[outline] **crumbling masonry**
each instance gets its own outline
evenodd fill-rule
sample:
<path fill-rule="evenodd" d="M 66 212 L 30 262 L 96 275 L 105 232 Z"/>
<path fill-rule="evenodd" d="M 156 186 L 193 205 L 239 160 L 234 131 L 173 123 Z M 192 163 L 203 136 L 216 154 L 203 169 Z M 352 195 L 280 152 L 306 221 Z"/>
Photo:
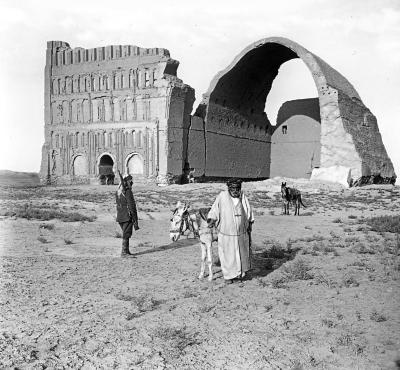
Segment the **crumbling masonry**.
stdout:
<path fill-rule="evenodd" d="M 394 169 L 383 145 L 376 118 L 363 103 L 352 85 L 341 75 L 318 57 L 296 43 L 287 39 L 274 37 L 261 40 L 245 48 L 227 68 L 216 75 L 192 117 L 194 90 L 179 79 L 176 74 L 178 62 L 172 59 L 166 49 L 146 49 L 133 46 L 109 46 L 92 49 L 70 48 L 66 42 L 50 41 L 47 46 L 45 77 L 45 142 L 42 152 L 41 177 L 43 183 L 112 183 L 117 170 L 132 174 L 136 181 L 176 182 L 191 169 L 195 169 L 194 176 L 201 180 L 236 176 L 246 179 L 261 179 L 275 176 L 298 177 L 310 177 L 313 168 L 341 165 L 351 168 L 353 179 L 374 175 L 387 179 L 395 179 Z M 286 102 L 280 109 L 276 126 L 272 126 L 264 110 L 267 96 L 281 64 L 299 57 L 309 69 L 315 82 L 318 98 Z"/>

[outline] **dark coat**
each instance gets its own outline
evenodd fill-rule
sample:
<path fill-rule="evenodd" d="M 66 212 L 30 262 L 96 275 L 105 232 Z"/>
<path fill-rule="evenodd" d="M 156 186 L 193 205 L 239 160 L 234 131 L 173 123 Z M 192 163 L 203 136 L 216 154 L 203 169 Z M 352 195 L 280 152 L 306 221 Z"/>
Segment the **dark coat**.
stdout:
<path fill-rule="evenodd" d="M 136 205 L 132 191 L 129 188 L 119 194 L 117 190 L 116 195 L 117 217 L 116 221 L 120 223 L 126 222 L 128 221 L 132 221 L 136 230 L 138 227 L 138 219 Z"/>

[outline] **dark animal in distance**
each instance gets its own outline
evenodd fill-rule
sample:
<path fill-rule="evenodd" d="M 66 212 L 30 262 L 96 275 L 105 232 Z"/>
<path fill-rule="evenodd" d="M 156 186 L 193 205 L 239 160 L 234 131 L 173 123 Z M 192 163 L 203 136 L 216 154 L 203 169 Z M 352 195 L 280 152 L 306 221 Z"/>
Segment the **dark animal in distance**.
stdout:
<path fill-rule="evenodd" d="M 305 209 L 306 207 L 303 203 L 301 197 L 301 192 L 295 188 L 291 188 L 286 186 L 286 182 L 282 182 L 281 185 L 281 194 L 284 213 L 285 214 L 289 215 L 289 206 L 291 202 L 294 205 L 295 209 L 295 215 L 299 215 L 300 205 L 302 205 Z"/>

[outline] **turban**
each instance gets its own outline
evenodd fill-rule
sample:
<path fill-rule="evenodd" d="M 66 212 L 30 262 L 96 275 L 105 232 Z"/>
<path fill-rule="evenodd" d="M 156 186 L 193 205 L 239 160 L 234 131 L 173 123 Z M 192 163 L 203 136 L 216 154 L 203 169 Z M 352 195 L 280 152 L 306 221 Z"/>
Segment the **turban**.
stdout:
<path fill-rule="evenodd" d="M 226 184 L 227 184 L 228 188 L 228 189 L 241 188 L 242 180 L 234 178 L 233 179 L 229 179 Z"/>

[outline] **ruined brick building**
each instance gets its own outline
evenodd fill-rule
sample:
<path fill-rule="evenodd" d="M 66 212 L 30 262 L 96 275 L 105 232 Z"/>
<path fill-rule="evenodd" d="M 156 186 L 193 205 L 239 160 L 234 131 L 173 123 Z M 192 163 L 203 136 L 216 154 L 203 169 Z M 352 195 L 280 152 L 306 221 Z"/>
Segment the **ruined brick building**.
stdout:
<path fill-rule="evenodd" d="M 385 150 L 375 117 L 364 104 L 352 85 L 340 74 L 318 57 L 296 43 L 287 39 L 274 37 L 261 40 L 245 48 L 227 68 L 216 75 L 193 116 L 194 90 L 177 77 L 178 62 L 172 59 L 167 49 L 147 49 L 134 46 L 110 46 L 91 49 L 72 48 L 64 41 L 48 41 L 45 72 L 45 143 L 42 151 L 41 178 L 44 183 L 111 182 L 117 170 L 132 174 L 136 181 L 155 181 L 161 183 L 179 181 L 182 173 L 194 168 L 196 177 L 203 179 L 221 178 L 234 176 L 250 179 L 259 179 L 279 176 L 308 178 L 314 168 L 323 168 L 339 165 L 349 167 L 354 179 L 364 176 L 377 175 L 387 179 L 395 177 L 393 166 Z M 300 58 L 308 68 L 315 82 L 318 98 L 285 102 L 279 111 L 276 127 L 271 124 L 264 110 L 267 96 L 282 64 L 294 58 Z"/>

